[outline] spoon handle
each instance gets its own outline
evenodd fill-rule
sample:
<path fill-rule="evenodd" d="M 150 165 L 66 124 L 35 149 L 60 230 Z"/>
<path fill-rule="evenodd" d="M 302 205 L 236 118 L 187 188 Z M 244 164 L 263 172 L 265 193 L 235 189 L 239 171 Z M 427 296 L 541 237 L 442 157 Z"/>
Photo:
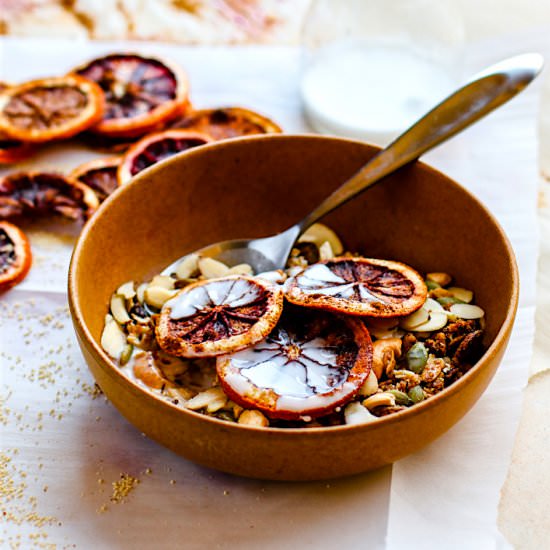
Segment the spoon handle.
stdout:
<path fill-rule="evenodd" d="M 297 225 L 301 232 L 322 217 L 376 183 L 380 180 L 467 127 L 509 100 L 525 88 L 540 72 L 543 66 L 543 57 L 535 52 L 509 58 L 486 69 L 431 110 L 374 157 L 361 169 L 328 197 L 314 210 Z"/>

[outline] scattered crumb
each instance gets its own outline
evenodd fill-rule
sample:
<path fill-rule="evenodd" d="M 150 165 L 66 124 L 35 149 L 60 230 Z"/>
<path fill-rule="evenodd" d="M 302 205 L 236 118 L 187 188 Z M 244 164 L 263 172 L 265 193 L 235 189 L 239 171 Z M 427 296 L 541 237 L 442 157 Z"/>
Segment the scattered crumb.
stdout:
<path fill-rule="evenodd" d="M 113 489 L 113 493 L 110 499 L 110 501 L 116 503 L 124 502 L 125 499 L 129 494 L 140 482 L 140 480 L 126 473 L 120 473 L 120 480 L 112 483 Z"/>

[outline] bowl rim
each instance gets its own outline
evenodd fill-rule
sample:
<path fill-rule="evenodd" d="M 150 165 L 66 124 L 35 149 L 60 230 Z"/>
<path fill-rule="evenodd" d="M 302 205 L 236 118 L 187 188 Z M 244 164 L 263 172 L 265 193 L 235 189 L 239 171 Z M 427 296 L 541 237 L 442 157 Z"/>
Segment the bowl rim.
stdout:
<path fill-rule="evenodd" d="M 141 386 L 138 382 L 127 377 L 95 340 L 87 327 L 79 304 L 76 272 L 84 244 L 103 212 L 107 210 L 136 184 L 156 171 L 162 170 L 165 166 L 178 163 L 185 158 L 207 154 L 212 150 L 230 148 L 251 142 L 262 141 L 323 141 L 344 142 L 382 150 L 377 146 L 357 139 L 301 133 L 295 134 L 286 134 L 282 133 L 245 136 L 212 142 L 177 154 L 155 164 L 140 172 L 127 183 L 117 189 L 116 193 L 108 197 L 92 217 L 84 226 L 78 238 L 71 257 L 68 276 L 68 297 L 70 312 L 77 335 L 92 357 L 101 365 L 115 375 L 119 382 L 128 386 L 133 393 L 139 393 L 142 398 L 153 400 L 157 406 L 169 409 L 172 413 L 186 415 L 225 429 L 254 432 L 263 434 L 270 433 L 279 435 L 288 434 L 288 437 L 314 437 L 358 430 L 374 431 L 428 411 L 457 393 L 484 369 L 505 341 L 513 325 L 519 302 L 519 272 L 514 251 L 509 239 L 495 216 L 474 194 L 459 183 L 439 170 L 419 160 L 414 162 L 421 169 L 441 177 L 459 188 L 485 213 L 500 234 L 510 260 L 512 283 L 512 293 L 503 322 L 495 337 L 480 359 L 466 373 L 447 388 L 414 406 L 383 417 L 378 417 L 376 421 L 357 424 L 345 424 L 333 426 L 288 428 L 272 427 L 258 427 L 229 422 L 176 405 Z"/>

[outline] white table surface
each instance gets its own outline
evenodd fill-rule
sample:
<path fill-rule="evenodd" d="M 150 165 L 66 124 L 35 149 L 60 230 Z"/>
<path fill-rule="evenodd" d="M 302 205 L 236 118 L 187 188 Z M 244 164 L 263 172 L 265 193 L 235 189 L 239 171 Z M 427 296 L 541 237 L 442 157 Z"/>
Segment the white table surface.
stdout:
<path fill-rule="evenodd" d="M 276 483 L 242 479 L 196 466 L 142 436 L 101 396 L 92 396 L 93 380 L 77 348 L 67 308 L 66 274 L 75 231 L 67 225 L 29 227 L 36 261 L 26 282 L 0 297 L 0 378 L 1 498 L 0 545 L 24 548 L 234 548 L 238 549 L 321 548 L 505 548 L 507 544 L 495 527 L 499 492 L 507 470 L 531 353 L 537 249 L 536 209 L 536 128 L 537 88 L 532 89 L 426 158 L 476 193 L 491 208 L 506 230 L 517 254 L 523 285 L 517 321 L 506 356 L 490 387 L 470 413 L 449 432 L 422 451 L 378 471 L 326 483 Z M 14 81 L 60 73 L 101 52 L 132 49 L 169 55 L 189 71 L 193 102 L 197 107 L 238 104 L 267 113 L 289 132 L 308 130 L 301 116 L 297 90 L 300 54 L 293 48 L 194 48 L 158 45 L 5 39 L 0 42 L 0 79 Z M 66 170 L 95 155 L 72 144 L 48 148 L 26 166 Z M 502 42 L 472 48 L 466 63 L 475 70 L 510 53 L 510 43 Z M 140 481 L 122 502 L 112 502 L 113 485 L 125 473 Z"/>

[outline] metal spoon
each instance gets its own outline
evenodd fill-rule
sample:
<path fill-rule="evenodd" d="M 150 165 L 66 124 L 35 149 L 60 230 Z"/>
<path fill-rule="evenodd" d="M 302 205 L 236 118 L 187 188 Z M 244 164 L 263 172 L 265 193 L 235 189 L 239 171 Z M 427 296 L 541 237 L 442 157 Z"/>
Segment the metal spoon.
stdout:
<path fill-rule="evenodd" d="M 385 177 L 467 127 L 509 100 L 525 88 L 540 72 L 543 66 L 543 57 L 536 52 L 513 57 L 491 66 L 475 76 L 466 84 L 440 103 L 397 138 L 329 196 L 306 217 L 282 233 L 267 238 L 229 240 L 213 244 L 196 251 L 199 256 L 216 258 L 230 266 L 244 263 L 250 264 L 255 273 L 283 268 L 297 239 L 309 226 L 336 208 L 350 200 Z M 172 273 L 183 257 L 164 270 L 163 275 Z"/>

